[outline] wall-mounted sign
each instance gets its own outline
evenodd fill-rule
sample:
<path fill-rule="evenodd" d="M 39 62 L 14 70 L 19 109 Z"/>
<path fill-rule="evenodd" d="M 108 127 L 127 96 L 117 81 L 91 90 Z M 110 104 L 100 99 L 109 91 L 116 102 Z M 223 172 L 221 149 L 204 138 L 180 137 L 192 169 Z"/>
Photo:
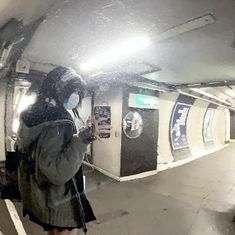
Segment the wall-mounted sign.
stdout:
<path fill-rule="evenodd" d="M 204 117 L 203 130 L 203 137 L 204 143 L 211 144 L 213 144 L 213 139 L 212 128 L 212 124 L 215 111 L 215 109 L 213 108 L 208 108 Z"/>
<path fill-rule="evenodd" d="M 154 96 L 149 96 L 145 95 L 137 94 L 130 93 L 129 96 L 129 107 L 139 108 L 146 109 L 158 109 L 159 107 L 159 98 Z"/>
<path fill-rule="evenodd" d="M 173 150 L 176 150 L 186 148 L 188 147 L 187 135 L 186 132 L 187 128 L 186 123 L 187 125 L 187 119 L 189 111 L 191 107 L 191 105 L 177 102 L 179 103 L 176 103 L 175 108 L 174 107 L 171 123 L 171 127 L 170 132 L 171 130 L 171 143 Z"/>

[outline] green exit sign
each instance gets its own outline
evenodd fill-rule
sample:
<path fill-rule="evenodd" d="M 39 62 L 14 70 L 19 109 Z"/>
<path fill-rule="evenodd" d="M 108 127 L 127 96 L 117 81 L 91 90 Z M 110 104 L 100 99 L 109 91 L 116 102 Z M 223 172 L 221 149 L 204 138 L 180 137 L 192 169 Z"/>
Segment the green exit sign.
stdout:
<path fill-rule="evenodd" d="M 141 108 L 146 109 L 158 109 L 159 107 L 159 98 L 154 96 L 149 96 L 145 95 L 137 94 L 130 93 L 129 96 L 129 107 Z"/>

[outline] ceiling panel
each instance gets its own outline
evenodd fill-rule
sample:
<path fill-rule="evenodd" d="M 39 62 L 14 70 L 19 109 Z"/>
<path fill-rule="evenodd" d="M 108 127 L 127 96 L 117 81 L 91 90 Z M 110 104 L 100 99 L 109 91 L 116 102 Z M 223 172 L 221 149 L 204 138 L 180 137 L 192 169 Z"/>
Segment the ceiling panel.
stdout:
<path fill-rule="evenodd" d="M 58 0 L 0 0 L 0 27 L 4 25 L 9 19 L 14 18 L 18 19 L 19 20 L 23 19 L 25 24 L 29 23 L 34 20 L 35 20 L 40 17 L 46 12 L 47 12 L 51 5 L 57 1 L 58 3 Z"/>
<path fill-rule="evenodd" d="M 235 50 L 232 46 L 235 39 L 235 1 L 231 0 L 200 0 L 196 1 L 192 0 L 148 0 L 144 1 L 138 0 L 129 0 L 125 1 L 117 0 L 85 0 L 81 1 L 73 0 L 67 0 L 56 3 L 39 28 L 25 52 L 23 56 L 34 62 L 71 66 L 78 70 L 82 62 L 103 51 L 104 51 L 114 43 L 122 40 L 136 34 L 148 34 L 152 39 L 153 45 L 142 52 L 135 55 L 130 55 L 130 59 L 123 59 L 103 68 L 103 72 L 108 71 L 120 71 L 141 73 L 140 68 L 135 61 L 142 61 L 152 63 L 158 66 L 162 69 L 159 76 L 159 81 L 173 83 L 184 83 L 231 80 L 235 79 Z M 162 33 L 173 27 L 184 23 L 193 18 L 206 14 L 212 13 L 216 19 L 216 23 L 207 26 L 197 30 L 185 33 L 174 38 L 159 42 L 155 39 Z"/>

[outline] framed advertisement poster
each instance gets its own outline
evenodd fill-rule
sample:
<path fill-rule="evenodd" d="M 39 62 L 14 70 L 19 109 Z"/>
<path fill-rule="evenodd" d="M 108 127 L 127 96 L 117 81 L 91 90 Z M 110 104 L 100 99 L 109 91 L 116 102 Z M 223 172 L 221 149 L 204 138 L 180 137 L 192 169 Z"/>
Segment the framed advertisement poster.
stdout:
<path fill-rule="evenodd" d="M 94 109 L 94 114 L 95 118 L 98 123 L 98 125 L 105 127 L 105 126 L 110 127 L 111 123 L 111 107 L 109 106 L 95 106 Z M 106 138 L 104 139 L 110 138 L 111 135 L 109 131 L 108 133 L 104 131 L 102 133 L 102 130 L 99 134 L 100 139 L 101 138 Z"/>
<path fill-rule="evenodd" d="M 189 111 L 191 107 L 191 105 L 177 102 L 174 108 L 172 117 L 171 122 L 170 131 L 171 143 L 173 150 L 176 150 L 186 148 L 188 147 L 187 135 L 186 130 L 187 132 L 187 119 Z"/>
<path fill-rule="evenodd" d="M 212 125 L 214 115 L 215 111 L 215 109 L 213 108 L 208 108 L 206 112 L 204 117 L 203 130 L 203 137 L 204 143 L 209 144 L 213 144 L 213 140 Z"/>

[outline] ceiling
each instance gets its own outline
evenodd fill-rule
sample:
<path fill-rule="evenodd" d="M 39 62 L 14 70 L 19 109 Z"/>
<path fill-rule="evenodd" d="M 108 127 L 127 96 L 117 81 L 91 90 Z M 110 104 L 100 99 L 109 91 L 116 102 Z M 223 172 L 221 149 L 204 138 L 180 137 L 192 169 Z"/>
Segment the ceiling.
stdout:
<path fill-rule="evenodd" d="M 101 52 L 106 50 L 116 42 L 120 42 L 131 35 L 144 34 L 148 35 L 152 41 L 152 45 L 140 53 L 133 55 L 102 68 L 102 72 L 129 72 L 140 73 L 145 71 L 147 67 L 142 64 L 144 62 L 153 64 L 161 68 L 157 81 L 172 83 L 195 83 L 215 81 L 235 80 L 235 0 L 229 0 L 147 0 L 65 0 L 61 1 L 21 0 L 3 0 L 0 9 L 0 23 L 4 23 L 7 19 L 13 16 L 22 19 L 26 23 L 44 15 L 47 11 L 46 17 L 39 27 L 25 51 L 23 56 L 35 65 L 40 64 L 42 67 L 49 64 L 71 66 L 78 70 L 82 62 Z M 207 25 L 199 29 L 186 32 L 161 41 L 156 39 L 173 27 L 177 27 L 194 18 L 202 16 L 209 13 L 216 18 L 215 23 Z M 96 70 L 92 73 L 101 72 Z"/>
<path fill-rule="evenodd" d="M 45 14 L 53 3 L 57 3 L 55 2 L 59 0 L 6 0 L 0 0 L 0 27 L 4 25 L 8 20 L 12 18 L 16 18 L 19 20 L 23 20 L 25 25 L 40 17 Z"/>

